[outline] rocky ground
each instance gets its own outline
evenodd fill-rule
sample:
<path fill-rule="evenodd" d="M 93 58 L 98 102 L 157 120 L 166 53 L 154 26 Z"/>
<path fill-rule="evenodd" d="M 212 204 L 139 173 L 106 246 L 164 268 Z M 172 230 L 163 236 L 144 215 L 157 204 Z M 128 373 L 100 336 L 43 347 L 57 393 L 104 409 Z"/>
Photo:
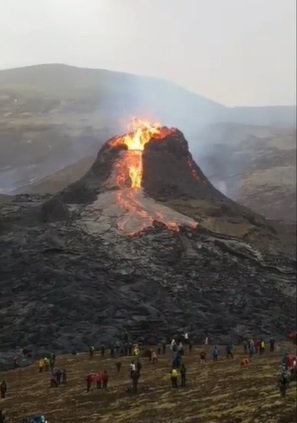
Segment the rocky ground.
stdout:
<path fill-rule="evenodd" d="M 47 374 L 38 374 L 36 365 L 0 374 L 0 379 L 6 378 L 8 386 L 8 394 L 6 400 L 0 400 L 0 408 L 6 411 L 8 423 L 21 423 L 23 418 L 43 414 L 47 416 L 49 423 L 132 423 L 136 422 L 147 423 L 157 422 L 168 423 L 294 423 L 296 419 L 296 384 L 292 381 L 286 399 L 281 399 L 276 384 L 276 376 L 281 353 L 284 347 L 294 352 L 293 345 L 281 345 L 275 353 L 266 352 L 263 357 L 254 357 L 248 369 L 240 369 L 240 362 L 243 355 L 241 346 L 236 347 L 234 360 L 226 360 L 223 355 L 218 363 L 208 362 L 204 365 L 199 363 L 199 352 L 203 348 L 196 346 L 190 356 L 186 350 L 185 362 L 188 374 L 186 387 L 173 390 L 170 386 L 169 372 L 170 366 L 170 354 L 160 357 L 157 365 L 153 365 L 146 359 L 142 359 L 142 372 L 139 382 L 139 391 L 137 395 L 130 393 L 129 363 L 131 358 L 122 358 L 122 370 L 118 376 L 115 371 L 115 359 L 107 358 L 103 359 L 97 355 L 91 360 L 86 354 L 76 356 L 57 356 L 57 366 L 68 370 L 68 385 L 50 389 Z M 109 389 L 103 392 L 93 389 L 88 394 L 85 390 L 85 378 L 87 373 L 107 369 L 110 375 Z"/>
<path fill-rule="evenodd" d="M 0 240 L 1 258 L 0 268 L 1 292 L 0 306 L 1 324 L 0 344 L 2 350 L 10 350 L 18 346 L 29 346 L 41 349 L 55 348 L 66 352 L 74 347 L 82 348 L 94 339 L 110 341 L 120 335 L 124 327 L 136 336 L 143 334 L 160 336 L 190 327 L 198 337 L 207 332 L 217 335 L 221 341 L 227 338 L 237 339 L 248 334 L 275 334 L 283 336 L 295 326 L 295 261 L 285 256 L 267 256 L 243 241 L 207 231 L 203 228 L 189 229 L 173 232 L 160 224 L 149 230 L 143 236 L 125 237 L 112 228 L 105 220 L 93 221 L 93 228 L 89 219 L 72 217 L 67 221 L 42 223 L 34 216 L 35 208 L 24 204 L 21 213 L 10 203 L 8 216 L 3 228 Z M 22 220 L 24 224 L 13 231 L 9 230 L 9 219 Z M 73 214 L 80 212 L 76 209 Z"/>
<path fill-rule="evenodd" d="M 144 153 L 144 196 L 136 198 L 139 206 L 155 212 L 158 208 L 184 223 L 196 221 L 196 225 L 182 226 L 178 232 L 156 215 L 144 230 L 132 236 L 119 231 L 119 218 L 127 216 L 119 204 L 112 205 L 100 200 L 125 190 L 112 185 L 107 187 L 114 164 L 121 151 L 103 147 L 89 172 L 79 181 L 52 197 L 20 196 L 0 203 L 0 277 L 1 287 L 0 310 L 1 327 L 0 340 L 1 350 L 9 352 L 19 347 L 29 347 L 39 351 L 53 349 L 67 353 L 73 348 L 82 349 L 95 341 L 114 342 L 126 329 L 134 337 L 165 336 L 188 329 L 199 339 L 207 332 L 222 342 L 239 340 L 246 336 L 276 335 L 286 338 L 288 331 L 295 329 L 295 304 L 296 258 L 293 244 L 286 245 L 277 230 L 261 217 L 228 199 L 211 185 L 189 154 L 186 141 L 178 130 L 165 140 L 151 143 Z"/>

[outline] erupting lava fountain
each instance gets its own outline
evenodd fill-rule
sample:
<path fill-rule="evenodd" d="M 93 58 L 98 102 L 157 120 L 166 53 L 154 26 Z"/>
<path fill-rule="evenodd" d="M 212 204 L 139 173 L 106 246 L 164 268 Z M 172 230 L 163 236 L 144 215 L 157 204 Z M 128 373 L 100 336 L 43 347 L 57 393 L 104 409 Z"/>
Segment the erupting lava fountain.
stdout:
<path fill-rule="evenodd" d="M 105 187 L 110 190 L 98 195 L 96 201 L 89 205 L 88 210 L 99 210 L 104 215 L 113 219 L 116 217 L 116 225 L 118 230 L 123 234 L 131 235 L 142 232 L 146 228 L 153 227 L 155 222 L 163 223 L 169 230 L 179 231 L 181 226 L 188 226 L 194 229 L 198 224 L 192 219 L 165 206 L 157 202 L 146 194 L 143 188 L 144 171 L 143 160 L 143 156 L 146 145 L 153 140 L 161 142 L 178 130 L 165 128 L 158 124 L 153 124 L 137 119 L 133 119 L 130 125 L 128 134 L 114 138 L 107 143 L 108 149 L 116 149 L 120 150 L 116 160 L 113 164 L 111 174 L 105 183 Z"/>

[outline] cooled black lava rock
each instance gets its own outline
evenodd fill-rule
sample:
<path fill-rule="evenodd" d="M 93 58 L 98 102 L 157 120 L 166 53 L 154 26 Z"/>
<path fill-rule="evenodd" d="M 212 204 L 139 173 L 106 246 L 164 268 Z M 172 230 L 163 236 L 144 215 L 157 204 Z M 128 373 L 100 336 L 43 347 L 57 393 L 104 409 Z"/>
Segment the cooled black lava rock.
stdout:
<path fill-rule="evenodd" d="M 284 337 L 295 325 L 295 299 L 296 261 L 287 255 L 271 248 L 275 244 L 282 248 L 278 234 L 273 232 L 263 218 L 236 204 L 215 189 L 192 160 L 186 141 L 179 131 L 173 131 L 165 140 L 148 143 L 144 151 L 144 190 L 148 195 L 173 207 L 180 202 L 185 214 L 193 215 L 193 200 L 200 200 L 205 213 L 213 212 L 213 219 L 223 219 L 225 224 L 245 225 L 248 221 L 250 238 L 232 237 L 226 233 L 214 233 L 199 224 L 198 229 L 182 228 L 180 232 L 169 231 L 165 225 L 158 224 L 141 234 L 130 237 L 121 235 L 100 213 L 89 215 L 85 212 L 99 194 L 109 189 L 105 183 L 122 148 L 110 148 L 108 143 L 101 149 L 92 167 L 82 179 L 47 201 L 35 198 L 15 199 L 0 208 L 0 322 L 0 350 L 9 351 L 21 347 L 68 352 L 74 348 L 83 349 L 89 343 L 109 343 L 122 336 L 126 330 L 134 337 L 168 337 L 187 328 L 200 341 L 206 332 L 215 342 L 236 341 L 247 336 L 269 336 Z M 85 231 L 85 224 L 94 230 Z"/>

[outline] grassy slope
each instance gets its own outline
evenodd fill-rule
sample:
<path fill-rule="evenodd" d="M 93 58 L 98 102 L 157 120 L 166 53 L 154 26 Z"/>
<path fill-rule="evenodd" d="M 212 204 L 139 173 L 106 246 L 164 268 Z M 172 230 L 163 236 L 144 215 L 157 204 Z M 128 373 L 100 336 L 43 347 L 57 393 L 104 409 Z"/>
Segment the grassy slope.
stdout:
<path fill-rule="evenodd" d="M 267 353 L 262 357 L 257 357 L 253 360 L 249 369 L 240 369 L 241 348 L 233 361 L 223 359 L 215 364 L 210 362 L 205 365 L 199 364 L 197 348 L 191 355 L 187 354 L 185 360 L 188 370 L 188 383 L 185 389 L 179 388 L 177 392 L 171 389 L 168 373 L 169 355 L 163 356 L 155 367 L 144 359 L 138 395 L 133 395 L 126 391 L 129 385 L 128 366 L 130 359 L 126 358 L 119 376 L 115 375 L 115 360 L 107 358 L 103 360 L 98 356 L 91 360 L 85 355 L 74 357 L 70 356 L 58 357 L 57 366 L 67 368 L 69 381 L 68 386 L 55 389 L 48 388 L 48 379 L 46 374 L 38 374 L 34 366 L 0 375 L 0 379 L 6 378 L 9 388 L 8 398 L 0 402 L 0 407 L 7 410 L 8 422 L 21 422 L 24 417 L 40 413 L 45 413 L 51 423 L 117 423 L 152 422 L 243 423 L 293 423 L 296 419 L 295 386 L 292 382 L 287 398 L 282 400 L 276 387 L 276 374 L 278 367 L 279 355 Z M 110 373 L 110 386 L 107 392 L 93 390 L 89 393 L 85 392 L 84 380 L 87 372 L 108 369 Z M 288 347 L 293 351 L 293 344 Z"/>

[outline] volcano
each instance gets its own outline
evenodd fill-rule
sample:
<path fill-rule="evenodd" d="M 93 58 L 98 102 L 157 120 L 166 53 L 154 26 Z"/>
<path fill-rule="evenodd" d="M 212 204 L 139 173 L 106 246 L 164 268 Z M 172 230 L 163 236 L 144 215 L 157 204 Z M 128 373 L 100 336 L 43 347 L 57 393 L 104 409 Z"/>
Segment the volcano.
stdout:
<path fill-rule="evenodd" d="M 187 328 L 199 342 L 207 333 L 217 342 L 237 342 L 246 337 L 270 335 L 284 337 L 295 325 L 296 262 L 294 248 L 264 218 L 233 202 L 213 187 L 191 156 L 187 142 L 180 130 L 140 121 L 134 121 L 126 134 L 109 139 L 100 150 L 91 168 L 82 178 L 54 196 L 20 195 L 0 204 L 0 285 L 2 294 L 0 300 L 1 320 L 0 344 L 7 352 L 18 346 L 40 350 L 54 349 L 67 352 L 74 348 L 83 350 L 89 344 L 101 343 L 110 344 L 122 338 L 123 332 L 127 331 L 132 339 L 169 337 Z"/>
<path fill-rule="evenodd" d="M 83 178 L 66 189 L 58 196 L 63 203 L 88 204 L 83 213 L 85 218 L 92 215 L 92 219 L 101 216 L 98 222 L 109 220 L 123 235 L 135 235 L 141 233 L 157 224 L 163 224 L 168 230 L 179 231 L 182 227 L 197 228 L 202 217 L 198 215 L 198 220 L 186 215 L 170 205 L 175 202 L 186 203 L 195 200 L 210 204 L 226 212 L 231 210 L 231 215 L 240 219 L 264 221 L 261 217 L 254 214 L 234 203 L 213 187 L 191 156 L 186 139 L 178 129 L 162 127 L 158 124 L 151 124 L 145 121 L 133 120 L 128 134 L 113 138 L 105 143 L 99 152 L 96 160 L 90 170 Z"/>

